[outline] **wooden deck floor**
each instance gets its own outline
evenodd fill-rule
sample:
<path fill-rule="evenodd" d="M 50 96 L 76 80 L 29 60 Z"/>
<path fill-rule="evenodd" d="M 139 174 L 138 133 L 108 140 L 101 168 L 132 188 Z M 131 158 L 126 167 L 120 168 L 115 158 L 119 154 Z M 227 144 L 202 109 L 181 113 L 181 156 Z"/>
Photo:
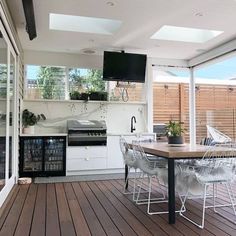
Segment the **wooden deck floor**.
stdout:
<path fill-rule="evenodd" d="M 36 184 L 17 186 L 17 187 L 0 219 L 0 236 L 16 235 L 27 236 L 27 235 L 52 236 L 62 235 L 65 236 L 82 235 L 80 236 L 95 235 L 100 236 L 107 235 L 111 236 L 122 235 L 132 236 L 137 235 L 143 236 L 150 235 L 169 235 L 178 236 L 182 235 L 191 236 L 202 235 L 207 236 L 218 235 L 236 235 L 236 225 L 216 214 L 209 208 L 206 213 L 205 229 L 202 230 L 177 215 L 177 221 L 175 225 L 168 225 L 168 215 L 156 215 L 150 216 L 146 214 L 146 205 L 135 205 L 131 199 L 131 195 L 122 195 L 122 180 L 110 180 L 108 181 L 99 181 L 64 183 L 48 184 Z M 198 220 L 201 213 L 201 204 L 200 200 L 193 200 L 190 207 L 192 217 Z M 223 190 L 219 190 L 218 194 L 221 199 L 225 198 Z M 163 205 L 158 205 L 154 204 L 153 209 L 166 207 Z M 224 211 L 233 218 L 230 208 Z M 218 202 L 223 201 L 219 199 Z"/>

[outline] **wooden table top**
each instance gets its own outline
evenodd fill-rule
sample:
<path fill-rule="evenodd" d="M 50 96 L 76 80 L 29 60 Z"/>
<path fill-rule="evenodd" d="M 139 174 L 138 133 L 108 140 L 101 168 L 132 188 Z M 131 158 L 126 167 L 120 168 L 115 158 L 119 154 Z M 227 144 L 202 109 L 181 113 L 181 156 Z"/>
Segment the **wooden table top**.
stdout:
<path fill-rule="evenodd" d="M 142 148 L 143 148 L 146 153 L 158 156 L 163 156 L 161 157 L 180 159 L 195 158 L 199 158 L 203 157 L 205 153 L 209 148 L 209 146 L 200 145 L 196 145 L 192 146 L 189 144 L 184 144 L 184 146 L 180 146 L 176 147 L 177 146 L 171 146 L 166 143 L 153 142 L 149 143 L 141 143 Z"/>

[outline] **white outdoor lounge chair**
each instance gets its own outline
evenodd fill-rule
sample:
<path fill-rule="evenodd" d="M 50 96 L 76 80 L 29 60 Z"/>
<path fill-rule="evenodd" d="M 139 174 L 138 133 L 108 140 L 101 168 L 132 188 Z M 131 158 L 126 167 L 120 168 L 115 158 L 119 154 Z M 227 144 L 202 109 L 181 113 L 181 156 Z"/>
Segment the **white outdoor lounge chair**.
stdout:
<path fill-rule="evenodd" d="M 208 125 L 206 125 L 208 133 L 210 134 L 212 138 L 214 143 L 227 143 L 232 141 L 232 139 L 228 136 L 216 129 Z"/>
<path fill-rule="evenodd" d="M 124 164 L 128 166 L 128 175 L 124 184 L 124 189 L 123 193 L 126 194 L 133 194 L 133 199 L 135 202 L 135 195 L 136 185 L 137 169 L 138 167 L 136 159 L 135 159 L 133 154 L 133 150 L 129 149 L 128 145 L 126 141 L 123 137 L 120 137 L 120 149 L 122 153 Z M 135 171 L 134 175 L 133 190 L 134 191 L 130 192 L 126 191 L 126 186 L 127 186 L 130 169 L 132 169 L 132 167 Z"/>
<path fill-rule="evenodd" d="M 235 200 L 231 185 L 234 180 L 235 176 L 236 150 L 236 144 L 228 143 L 226 144 L 217 144 L 213 146 L 209 146 L 209 150 L 205 154 L 203 158 L 197 163 L 196 168 L 185 169 L 182 174 L 182 182 L 185 182 L 186 187 L 186 191 L 184 199 L 182 205 L 182 210 L 179 214 L 183 217 L 200 228 L 204 229 L 205 209 L 212 207 L 216 213 L 217 213 L 231 221 L 236 222 L 236 217 Z M 202 219 L 200 224 L 196 222 L 191 219 L 185 214 L 183 214 L 183 210 L 184 211 L 188 212 L 185 204 L 187 199 L 195 195 L 203 195 L 203 204 Z M 215 188 L 218 183 L 225 185 L 229 198 L 230 204 L 222 205 L 217 205 L 215 199 L 216 197 Z M 224 206 L 231 206 L 233 210 L 233 214 L 235 215 L 235 219 L 231 219 L 216 210 L 218 207 L 222 207 Z M 213 186 L 213 205 L 207 205 L 206 202 L 207 193 L 209 186 Z"/>
<path fill-rule="evenodd" d="M 165 194 L 162 188 L 164 186 L 166 187 L 168 183 L 168 170 L 166 165 L 163 165 L 165 162 L 162 161 L 160 157 L 156 157 L 156 162 L 154 158 L 150 160 L 138 141 L 133 141 L 133 146 L 134 156 L 137 160 L 138 166 L 139 168 L 142 172 L 142 181 L 140 185 L 139 190 L 136 201 L 136 204 L 147 204 L 147 212 L 149 215 L 160 214 L 166 214 L 169 212 L 167 211 L 151 211 L 150 208 L 151 204 L 156 203 L 161 203 L 169 201 L 165 198 Z M 143 184 L 143 181 L 145 176 L 149 177 L 148 178 L 148 199 L 139 199 L 140 195 L 140 190 Z M 162 194 L 163 195 L 157 198 L 151 198 L 152 188 L 153 179 L 155 179 L 157 182 L 158 187 Z M 181 201 L 182 202 L 180 195 L 178 195 Z M 175 211 L 178 212 L 180 211 Z"/>

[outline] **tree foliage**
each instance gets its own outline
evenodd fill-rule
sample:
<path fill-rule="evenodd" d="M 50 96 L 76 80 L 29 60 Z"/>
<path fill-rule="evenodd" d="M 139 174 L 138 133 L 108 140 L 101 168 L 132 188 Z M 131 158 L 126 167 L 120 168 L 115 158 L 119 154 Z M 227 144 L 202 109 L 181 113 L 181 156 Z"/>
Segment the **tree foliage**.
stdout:
<path fill-rule="evenodd" d="M 72 69 L 69 71 L 70 85 L 70 91 L 78 91 L 82 92 L 95 91 L 105 91 L 105 83 L 102 79 L 102 72 L 101 70 L 93 69 L 84 70 L 87 71 L 82 74 L 81 71 L 83 70 L 79 69 Z"/>
<path fill-rule="evenodd" d="M 60 67 L 41 66 L 39 72 L 37 76 L 37 85 L 41 92 L 42 96 L 42 98 L 47 99 L 60 99 L 65 97 L 64 86 L 65 71 L 64 68 Z"/>
<path fill-rule="evenodd" d="M 7 65 L 5 64 L 0 64 L 0 97 L 2 98 L 6 98 L 7 90 Z"/>

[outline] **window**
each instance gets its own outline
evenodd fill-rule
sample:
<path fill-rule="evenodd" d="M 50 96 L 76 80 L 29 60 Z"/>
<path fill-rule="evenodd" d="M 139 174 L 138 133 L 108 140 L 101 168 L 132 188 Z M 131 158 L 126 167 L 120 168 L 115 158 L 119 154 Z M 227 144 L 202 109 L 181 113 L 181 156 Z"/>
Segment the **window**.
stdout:
<path fill-rule="evenodd" d="M 64 100 L 65 98 L 65 84 L 66 72 L 65 67 L 40 66 L 31 65 L 27 65 L 26 68 L 26 92 L 25 94 L 27 99 L 47 99 Z"/>
<path fill-rule="evenodd" d="M 183 122 L 183 126 L 186 130 L 184 135 L 185 139 L 185 143 L 189 141 L 189 87 L 190 75 L 188 70 L 179 68 L 170 68 L 166 67 L 160 68 L 162 67 L 153 69 L 153 122 L 155 126 L 163 127 L 164 125 L 168 124 L 169 120 L 179 121 Z M 165 132 L 162 132 L 161 136 L 165 136 Z"/>
<path fill-rule="evenodd" d="M 204 67 L 197 69 L 194 73 L 196 77 L 196 124 L 197 144 L 205 137 L 210 136 L 207 132 L 206 125 L 211 126 L 222 132 L 233 139 L 235 139 L 236 135 L 236 120 L 235 116 L 236 112 L 235 108 L 236 100 L 236 82 L 235 78 L 236 72 L 236 57 L 232 56 L 213 64 L 207 65 Z"/>
<path fill-rule="evenodd" d="M 72 93 L 75 91 L 81 92 L 98 91 L 105 91 L 106 89 L 106 83 L 102 78 L 102 70 L 96 69 L 90 69 L 74 68 L 70 68 L 69 71 L 69 92 Z"/>
<path fill-rule="evenodd" d="M 7 65 L 5 64 L 0 64 L 0 98 L 6 98 L 6 94 L 7 92 L 6 88 L 7 80 Z"/>
<path fill-rule="evenodd" d="M 129 101 L 134 101 L 136 102 L 143 101 L 144 97 L 144 84 L 134 83 L 130 86 L 124 91 L 123 87 L 121 88 L 116 86 L 117 82 L 112 81 L 107 82 L 102 79 L 103 70 L 99 69 L 73 68 L 33 65 L 26 65 L 25 94 L 25 99 L 48 99 L 52 100 L 79 99 L 78 96 L 83 98 L 80 99 L 86 100 L 86 94 L 93 92 L 104 92 L 109 96 L 109 100 L 114 101 L 123 101 L 122 97 Z M 84 93 L 85 97 L 81 95 Z"/>

